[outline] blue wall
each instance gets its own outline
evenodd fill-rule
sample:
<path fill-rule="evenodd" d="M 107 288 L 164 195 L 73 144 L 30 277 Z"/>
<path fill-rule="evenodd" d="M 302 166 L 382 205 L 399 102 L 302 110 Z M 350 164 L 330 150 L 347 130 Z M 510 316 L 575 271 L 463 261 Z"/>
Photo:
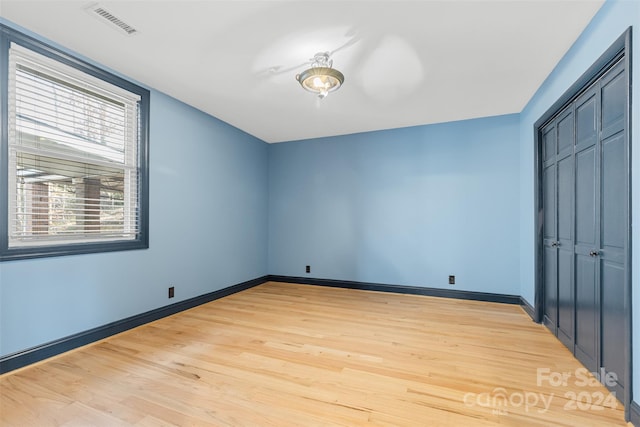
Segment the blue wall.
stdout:
<path fill-rule="evenodd" d="M 304 276 L 305 265 L 311 265 L 311 277 L 467 290 L 511 294 L 519 294 L 518 221 L 518 169 L 519 157 L 518 136 L 519 122 L 517 114 L 490 118 L 279 144 L 269 147 L 269 273 L 279 275 Z M 451 288 L 447 281 L 450 274 L 456 275 L 456 286 Z"/>
<path fill-rule="evenodd" d="M 152 90 L 150 130 L 150 249 L 144 250 L 6 262 L 0 263 L 0 355 L 5 355 L 182 300 L 200 295 L 267 274 L 267 144 L 197 110 L 158 92 Z M 170 284 L 175 286 L 176 298 L 168 300 L 167 289 Z"/>
<path fill-rule="evenodd" d="M 632 55 L 632 96 L 633 116 L 631 149 L 632 153 L 632 224 L 640 224 L 640 114 L 640 2 L 636 0 L 609 0 L 603 6 L 583 33 L 540 88 L 520 115 L 520 139 L 521 143 L 520 164 L 520 282 L 521 286 L 520 293 L 531 304 L 534 300 L 534 199 L 533 124 L 605 51 L 629 26 L 633 26 Z M 632 277 L 634 324 L 634 343 L 640 342 L 640 275 L 636 273 L 640 271 L 640 227 L 634 226 L 632 234 L 633 246 Z M 640 396 L 640 351 L 635 350 L 634 355 L 634 396 Z"/>

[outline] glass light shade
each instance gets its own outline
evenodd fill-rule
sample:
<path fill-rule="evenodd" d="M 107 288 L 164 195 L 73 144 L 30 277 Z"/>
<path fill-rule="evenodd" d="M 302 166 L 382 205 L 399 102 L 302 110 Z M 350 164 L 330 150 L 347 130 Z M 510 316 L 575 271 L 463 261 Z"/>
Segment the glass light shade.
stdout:
<path fill-rule="evenodd" d="M 341 72 L 332 68 L 324 67 L 313 67 L 304 71 L 300 74 L 296 76 L 296 78 L 304 89 L 317 94 L 320 98 L 324 98 L 329 93 L 338 89 L 344 83 L 344 77 Z"/>

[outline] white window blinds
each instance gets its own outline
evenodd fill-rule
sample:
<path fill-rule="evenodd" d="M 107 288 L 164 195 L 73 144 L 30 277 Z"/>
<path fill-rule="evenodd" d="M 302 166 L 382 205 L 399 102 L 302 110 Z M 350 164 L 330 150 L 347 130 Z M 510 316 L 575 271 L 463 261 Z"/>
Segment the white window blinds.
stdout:
<path fill-rule="evenodd" d="M 138 150 L 140 134 L 139 96 L 81 71 L 12 43 L 9 53 L 8 113 L 8 164 L 9 168 L 8 191 L 9 216 L 8 233 L 9 247 L 126 240 L 136 239 L 140 230 L 140 162 Z"/>

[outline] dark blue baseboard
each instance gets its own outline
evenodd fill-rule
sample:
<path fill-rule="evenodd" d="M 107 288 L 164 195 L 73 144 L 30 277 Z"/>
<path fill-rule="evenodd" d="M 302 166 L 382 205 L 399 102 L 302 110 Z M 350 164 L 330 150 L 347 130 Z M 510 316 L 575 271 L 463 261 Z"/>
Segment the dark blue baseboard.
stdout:
<path fill-rule="evenodd" d="M 142 325 L 235 293 L 242 291 L 266 282 L 268 276 L 264 276 L 219 290 L 179 302 L 111 323 L 66 337 L 0 358 L 0 374 L 8 372 L 85 345 Z"/>
<path fill-rule="evenodd" d="M 634 401 L 632 401 L 630 405 L 629 412 L 630 422 L 635 426 L 640 426 L 640 405 L 639 405 Z"/>
<path fill-rule="evenodd" d="M 535 312 L 533 306 L 530 305 L 524 298 L 520 297 L 520 304 L 526 313 L 535 321 Z"/>
<path fill-rule="evenodd" d="M 447 289 L 396 285 L 339 280 L 284 276 L 271 275 L 267 276 L 269 281 L 294 283 L 354 289 L 387 292 L 429 296 L 460 299 L 512 304 L 521 304 L 521 297 L 516 295 L 511 295 Z"/>

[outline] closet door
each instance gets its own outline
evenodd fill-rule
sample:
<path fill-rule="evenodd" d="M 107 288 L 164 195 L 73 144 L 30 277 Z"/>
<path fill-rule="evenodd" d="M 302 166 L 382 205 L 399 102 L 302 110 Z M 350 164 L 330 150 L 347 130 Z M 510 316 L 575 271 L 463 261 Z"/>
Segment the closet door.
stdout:
<path fill-rule="evenodd" d="M 558 306 L 557 337 L 573 352 L 574 350 L 574 329 L 575 307 L 573 223 L 574 185 L 574 158 L 573 154 L 574 138 L 574 120 L 573 107 L 562 112 L 557 120 L 557 139 L 558 143 L 557 166 L 557 254 Z"/>
<path fill-rule="evenodd" d="M 600 103 L 594 86 L 576 100 L 575 117 L 576 143 L 575 148 L 575 233 L 576 316 L 575 355 L 591 372 L 596 372 L 599 365 L 599 326 L 600 322 L 599 309 L 600 303 L 597 272 L 598 268 L 596 250 L 599 246 L 599 233 L 595 230 L 598 223 L 599 187 L 598 171 L 599 167 L 597 120 L 599 111 L 598 104 Z"/>
<path fill-rule="evenodd" d="M 542 215 L 538 219 L 542 221 L 542 242 L 538 240 L 541 262 L 536 296 L 543 322 L 589 371 L 593 372 L 627 406 L 630 402 L 630 368 L 631 364 L 630 321 L 630 202 L 629 116 L 630 112 L 628 59 L 619 51 L 608 62 L 598 65 L 602 71 L 591 77 L 590 83 L 572 88 L 572 97 L 561 110 L 549 110 L 537 124 L 539 164 L 538 177 Z M 627 50 L 629 39 L 628 32 L 624 43 Z"/>
<path fill-rule="evenodd" d="M 572 106 L 560 113 L 557 119 L 547 126 L 543 133 L 544 166 L 543 191 L 545 196 L 544 241 L 545 312 L 544 322 L 573 353 L 575 308 L 574 289 L 573 200 L 573 188 L 574 160 L 573 156 L 574 136 L 574 123 Z"/>
<path fill-rule="evenodd" d="M 622 64 L 618 64 L 604 76 L 601 82 L 601 146 L 600 245 L 598 249 L 598 258 L 600 270 L 601 328 L 602 343 L 601 352 L 601 366 L 617 380 L 611 388 L 620 399 L 623 395 L 626 368 L 625 357 L 623 350 L 626 336 L 625 305 L 625 274 L 627 230 L 628 219 L 627 214 L 627 206 L 628 183 L 625 166 L 627 162 L 625 145 L 626 101 L 626 78 Z"/>
<path fill-rule="evenodd" d="M 543 130 L 542 142 L 543 160 L 543 171 L 542 180 L 544 200 L 543 242 L 544 260 L 544 315 L 543 322 L 555 335 L 557 328 L 558 297 L 557 262 L 557 214 L 557 172 L 556 163 L 557 141 L 555 121 Z"/>

